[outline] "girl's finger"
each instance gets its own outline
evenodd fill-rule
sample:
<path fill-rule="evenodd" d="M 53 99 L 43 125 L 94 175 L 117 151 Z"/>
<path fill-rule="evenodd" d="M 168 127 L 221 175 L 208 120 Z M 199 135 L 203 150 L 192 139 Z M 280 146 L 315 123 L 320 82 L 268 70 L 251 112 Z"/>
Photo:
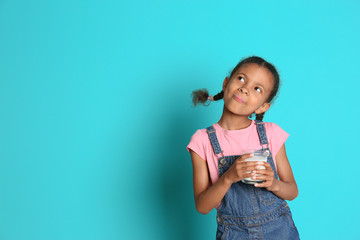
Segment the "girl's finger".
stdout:
<path fill-rule="evenodd" d="M 255 186 L 258 187 L 270 187 L 273 183 L 273 181 L 269 180 L 265 180 L 265 182 L 261 183 L 256 183 Z"/>
<path fill-rule="evenodd" d="M 257 180 L 273 181 L 274 177 L 273 179 L 273 176 L 263 175 L 256 175 L 252 174 L 252 179 Z"/>
<path fill-rule="evenodd" d="M 248 166 L 254 166 L 254 167 L 258 165 L 257 162 L 250 161 L 248 162 L 240 162 L 241 165 Z"/>
<path fill-rule="evenodd" d="M 269 177 L 265 175 L 256 175 L 254 176 L 253 174 L 252 179 L 255 180 L 270 180 L 268 179 Z"/>
<path fill-rule="evenodd" d="M 251 178 L 252 177 L 251 173 L 245 173 L 243 176 L 243 178 Z"/>
<path fill-rule="evenodd" d="M 264 183 L 255 183 L 254 186 L 257 187 L 268 187 L 268 185 L 265 181 Z"/>
<path fill-rule="evenodd" d="M 262 166 L 266 168 L 264 169 L 271 170 L 272 170 L 272 168 L 270 164 L 271 163 L 265 162 L 263 162 Z"/>
<path fill-rule="evenodd" d="M 254 173 L 264 175 L 272 176 L 274 175 L 273 171 L 271 171 L 260 169 L 256 169 L 252 172 Z"/>
<path fill-rule="evenodd" d="M 270 167 L 271 169 L 271 167 L 270 163 L 266 162 L 264 162 L 265 167 L 268 168 Z"/>

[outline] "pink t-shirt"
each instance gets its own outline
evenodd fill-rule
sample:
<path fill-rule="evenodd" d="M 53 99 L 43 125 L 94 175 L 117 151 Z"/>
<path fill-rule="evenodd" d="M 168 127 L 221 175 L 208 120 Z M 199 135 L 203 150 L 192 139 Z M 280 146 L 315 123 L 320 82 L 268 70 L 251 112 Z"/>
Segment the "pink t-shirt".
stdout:
<path fill-rule="evenodd" d="M 257 132 L 256 124 L 253 119 L 250 126 L 246 128 L 238 130 L 225 130 L 217 123 L 213 124 L 219 144 L 223 152 L 224 156 L 239 155 L 243 154 L 243 151 L 250 149 L 261 149 L 261 146 L 259 136 Z M 210 174 L 212 185 L 218 180 L 218 160 L 215 154 L 208 136 L 207 129 L 198 129 L 191 138 L 190 142 L 187 147 L 187 149 L 190 153 L 190 149 L 197 153 L 199 156 L 207 162 Z M 275 123 L 264 122 L 265 127 L 270 149 L 276 166 L 276 161 L 275 157 L 281 147 L 287 139 L 289 135 Z"/>

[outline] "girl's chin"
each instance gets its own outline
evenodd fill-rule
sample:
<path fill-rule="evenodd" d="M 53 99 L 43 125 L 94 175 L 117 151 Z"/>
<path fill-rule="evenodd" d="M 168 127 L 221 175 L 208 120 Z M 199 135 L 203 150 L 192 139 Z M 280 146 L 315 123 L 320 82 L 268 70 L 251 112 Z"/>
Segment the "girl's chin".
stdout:
<path fill-rule="evenodd" d="M 232 114 L 240 116 L 245 116 L 247 117 L 251 115 L 251 113 L 247 112 L 242 111 L 244 110 L 239 110 L 238 108 L 234 108 L 231 107 L 227 108 L 227 111 L 231 113 Z"/>
<path fill-rule="evenodd" d="M 234 115 L 240 117 L 245 117 L 247 118 L 251 115 L 243 112 L 235 111 L 230 111 L 232 115 Z"/>

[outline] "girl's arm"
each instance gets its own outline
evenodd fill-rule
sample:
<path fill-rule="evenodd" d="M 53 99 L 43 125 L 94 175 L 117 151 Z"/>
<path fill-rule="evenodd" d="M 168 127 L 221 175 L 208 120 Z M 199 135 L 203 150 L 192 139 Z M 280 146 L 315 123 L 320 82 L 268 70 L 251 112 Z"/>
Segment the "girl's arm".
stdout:
<path fill-rule="evenodd" d="M 206 161 L 193 151 L 190 150 L 193 167 L 193 183 L 195 204 L 197 211 L 203 214 L 208 214 L 223 198 L 233 182 L 239 181 L 243 178 L 250 177 L 250 173 L 245 173 L 245 172 L 254 170 L 257 162 L 243 162 L 243 160 L 251 156 L 249 154 L 245 154 L 240 158 L 238 158 L 230 168 L 219 178 L 217 182 L 210 186 L 210 179 L 208 167 Z"/>
<path fill-rule="evenodd" d="M 265 163 L 266 170 L 256 170 L 256 173 L 264 174 L 263 178 L 262 176 L 256 177 L 256 179 L 263 179 L 267 181 L 264 183 L 254 185 L 257 187 L 265 187 L 279 197 L 285 200 L 291 200 L 295 199 L 298 195 L 298 190 L 296 182 L 294 178 L 292 170 L 286 154 L 285 145 L 284 143 L 276 155 L 277 171 L 278 169 L 279 180 L 273 178 L 273 172 L 270 165 L 267 163 Z"/>

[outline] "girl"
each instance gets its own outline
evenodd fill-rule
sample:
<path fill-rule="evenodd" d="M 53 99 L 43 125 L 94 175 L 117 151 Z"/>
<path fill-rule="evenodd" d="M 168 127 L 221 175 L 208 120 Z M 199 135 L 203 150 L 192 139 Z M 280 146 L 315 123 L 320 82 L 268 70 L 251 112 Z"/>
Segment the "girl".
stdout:
<path fill-rule="evenodd" d="M 254 56 L 241 60 L 228 77 L 224 80 L 221 92 L 214 96 L 209 96 L 206 89 L 196 91 L 192 93 L 194 106 L 200 103 L 204 104 L 208 101 L 224 100 L 223 112 L 219 121 L 206 129 L 197 130 L 193 136 L 187 148 L 191 155 L 193 167 L 193 181 L 196 210 L 203 214 L 209 213 L 213 208 L 217 208 L 217 228 L 216 239 L 299 239 L 299 235 L 292 218 L 292 214 L 286 201 L 295 199 L 299 192 L 286 153 L 284 143 L 289 135 L 276 124 L 262 121 L 264 114 L 269 108 L 273 99 L 276 95 L 279 87 L 279 75 L 273 65 L 259 57 Z M 255 161 L 246 161 L 246 159 L 253 157 L 253 153 L 246 153 L 248 149 L 254 149 L 266 157 L 267 162 Z M 256 116 L 256 120 L 249 119 L 254 113 Z"/>

